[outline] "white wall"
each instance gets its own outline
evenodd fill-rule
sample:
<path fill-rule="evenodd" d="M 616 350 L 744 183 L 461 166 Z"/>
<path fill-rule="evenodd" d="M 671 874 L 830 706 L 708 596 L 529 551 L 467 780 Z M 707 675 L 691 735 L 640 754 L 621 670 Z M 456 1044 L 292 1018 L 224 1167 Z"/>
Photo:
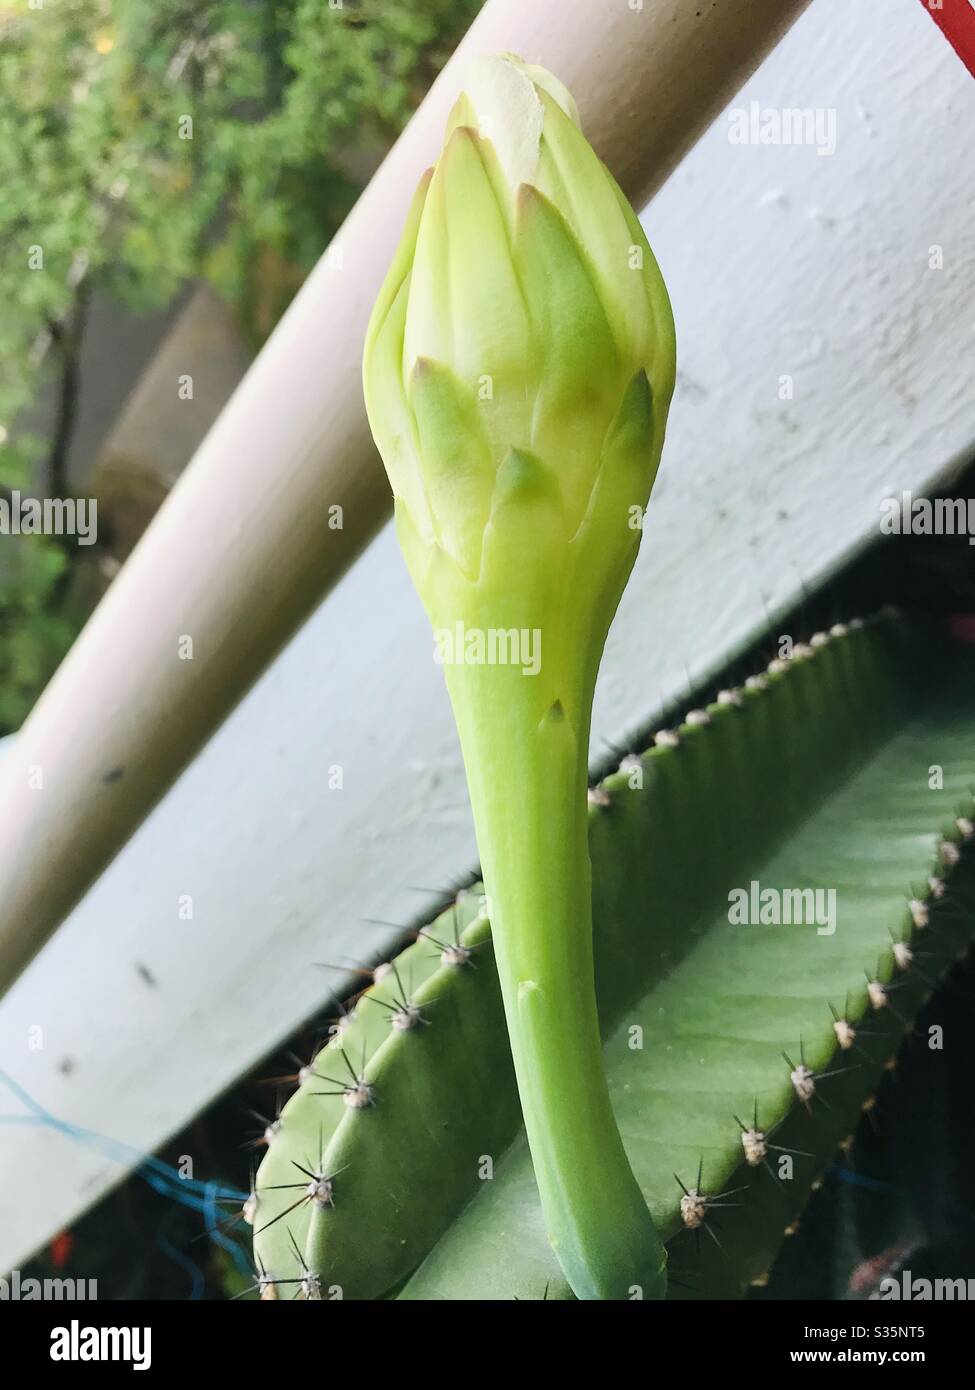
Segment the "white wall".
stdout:
<path fill-rule="evenodd" d="M 917 0 L 817 0 L 735 103 L 835 109 L 837 152 L 729 144 L 727 118 L 720 119 L 652 204 L 645 221 L 673 295 L 680 342 L 681 381 L 643 553 L 611 638 L 597 701 L 596 737 L 616 740 L 694 678 L 716 669 L 763 624 L 765 608 L 787 603 L 877 532 L 882 495 L 934 479 L 975 444 L 975 402 L 970 387 L 975 308 L 975 220 L 968 177 L 975 86 Z M 475 853 L 456 741 L 423 616 L 387 529 L 322 606 L 111 866 L 0 1006 L 0 1064 L 57 1116 L 148 1150 L 158 1145 L 325 1000 L 335 977 L 314 962 L 356 962 L 379 950 L 383 935 L 362 919 L 411 920 L 428 900 L 417 888 L 443 887 L 474 863 Z M 12 1266 L 69 1221 L 120 1175 L 117 1165 L 47 1129 L 0 1126 L 0 1187 L 16 1198 L 0 1223 L 0 1269 Z M 944 247 L 944 270 L 928 270 L 929 247 Z M 794 377 L 794 401 L 777 398 L 782 374 Z M 327 789 L 333 764 L 344 767 L 344 790 Z M 178 901 L 192 894 L 194 920 L 180 921 Z M 40 1024 L 44 1048 L 29 1050 L 28 1029 Z"/>

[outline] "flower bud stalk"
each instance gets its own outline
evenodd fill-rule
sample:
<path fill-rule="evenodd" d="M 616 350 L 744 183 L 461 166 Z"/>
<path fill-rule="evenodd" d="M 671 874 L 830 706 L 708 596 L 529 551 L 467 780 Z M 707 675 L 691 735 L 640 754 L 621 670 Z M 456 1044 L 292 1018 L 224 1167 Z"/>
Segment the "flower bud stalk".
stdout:
<path fill-rule="evenodd" d="M 435 630 L 537 637 L 539 661 L 446 659 L 443 666 L 464 756 L 517 1082 L 548 1235 L 574 1294 L 588 1300 L 663 1297 L 665 1252 L 629 1163 L 612 1112 L 604 1069 L 594 983 L 586 767 L 593 695 L 605 638 L 639 547 L 642 519 L 660 456 L 674 377 L 673 325 L 666 290 L 636 215 L 582 136 L 572 98 L 551 74 L 505 57 L 481 61 L 452 115 L 441 160 L 422 184 L 367 333 L 363 379 L 370 422 L 393 487 L 398 535 L 409 570 Z"/>

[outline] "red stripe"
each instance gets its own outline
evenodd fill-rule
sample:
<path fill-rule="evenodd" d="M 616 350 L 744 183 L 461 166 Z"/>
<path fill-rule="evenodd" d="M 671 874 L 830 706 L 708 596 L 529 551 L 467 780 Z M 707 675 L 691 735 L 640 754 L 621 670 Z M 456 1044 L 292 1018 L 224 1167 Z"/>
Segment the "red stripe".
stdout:
<path fill-rule="evenodd" d="M 975 78 L 975 7 L 970 0 L 940 0 L 940 5 L 934 0 L 921 0 L 922 4 L 948 39 L 957 54 L 965 64 L 971 74 Z"/>

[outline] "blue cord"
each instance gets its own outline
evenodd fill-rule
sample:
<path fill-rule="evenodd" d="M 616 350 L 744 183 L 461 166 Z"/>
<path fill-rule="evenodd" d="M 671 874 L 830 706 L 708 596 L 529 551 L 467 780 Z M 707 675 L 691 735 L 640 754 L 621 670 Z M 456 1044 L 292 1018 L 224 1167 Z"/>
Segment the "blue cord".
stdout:
<path fill-rule="evenodd" d="M 249 1194 L 210 1180 L 204 1181 L 186 1177 L 154 1155 L 147 1155 L 127 1144 L 59 1119 L 46 1110 L 4 1071 L 0 1070 L 0 1080 L 31 1113 L 26 1115 L 0 1115 L 0 1124 L 42 1125 L 104 1155 L 129 1168 L 159 1194 L 203 1215 L 207 1234 L 219 1246 L 230 1253 L 241 1272 L 250 1276 L 253 1272 L 241 1247 L 217 1228 L 222 1215 L 216 1203 L 221 1199 L 244 1203 Z M 191 1274 L 193 1281 L 191 1299 L 200 1299 L 206 1283 L 198 1267 L 160 1232 L 156 1240 L 159 1247 L 172 1261 Z"/>
<path fill-rule="evenodd" d="M 843 1181 L 855 1186 L 859 1186 L 869 1190 L 891 1194 L 896 1194 L 899 1190 L 896 1186 L 850 1169 L 834 1164 L 828 1171 Z"/>

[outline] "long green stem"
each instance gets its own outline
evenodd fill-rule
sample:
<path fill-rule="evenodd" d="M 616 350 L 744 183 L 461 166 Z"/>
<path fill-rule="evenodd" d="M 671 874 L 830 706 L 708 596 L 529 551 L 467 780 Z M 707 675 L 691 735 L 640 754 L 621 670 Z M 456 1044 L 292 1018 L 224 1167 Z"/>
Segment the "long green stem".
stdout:
<path fill-rule="evenodd" d="M 589 699 L 582 700 L 584 727 L 573 727 L 571 713 L 555 702 L 540 719 L 533 699 L 508 699 L 475 702 L 457 687 L 468 683 L 455 674 L 451 684 L 469 780 L 496 955 L 521 1102 L 549 1238 L 576 1297 L 587 1299 L 657 1298 L 665 1293 L 665 1253 L 624 1151 L 610 1103 L 603 1062 L 595 998 L 586 796 Z"/>

